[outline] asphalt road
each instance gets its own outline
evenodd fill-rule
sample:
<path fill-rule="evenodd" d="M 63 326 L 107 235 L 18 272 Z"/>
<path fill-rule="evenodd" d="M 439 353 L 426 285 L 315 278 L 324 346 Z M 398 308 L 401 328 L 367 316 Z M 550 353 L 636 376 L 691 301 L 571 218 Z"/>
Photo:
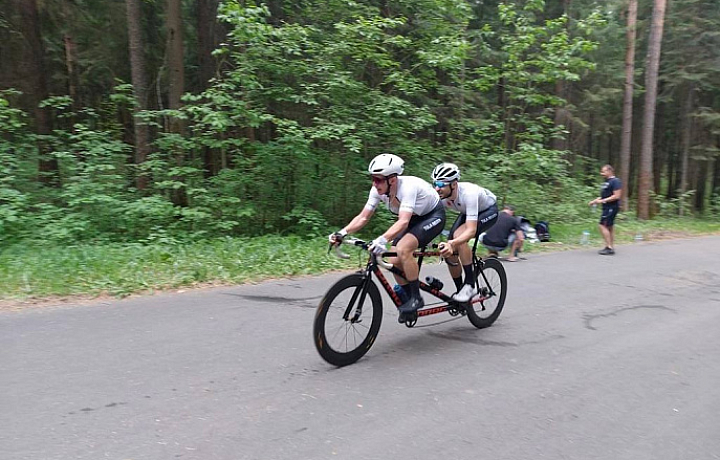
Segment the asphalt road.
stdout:
<path fill-rule="evenodd" d="M 525 262 L 507 263 L 509 290 L 505 310 L 494 327 L 478 331 L 464 318 L 429 327 L 410 329 L 396 323 L 394 313 L 387 310 L 376 345 L 355 365 L 337 369 L 320 360 L 311 340 L 314 309 L 327 287 L 342 274 L 152 296 L 91 305 L 55 307 L 0 313 L 0 460 L 132 459 L 263 460 L 284 459 L 606 459 L 611 460 L 718 459 L 720 451 L 720 236 L 620 246 L 615 257 L 598 256 L 594 249 L 530 256 Z M 424 274 L 446 275 L 444 266 L 433 265 Z M 451 317 L 438 314 L 420 321 L 418 326 Z"/>

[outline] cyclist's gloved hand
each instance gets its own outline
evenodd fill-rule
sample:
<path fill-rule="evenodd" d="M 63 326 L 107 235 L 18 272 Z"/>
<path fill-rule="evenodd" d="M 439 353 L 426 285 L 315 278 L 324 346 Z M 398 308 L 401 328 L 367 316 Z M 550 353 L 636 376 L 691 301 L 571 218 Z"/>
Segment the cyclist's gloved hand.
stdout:
<path fill-rule="evenodd" d="M 385 252 L 386 250 L 387 239 L 381 235 L 372 241 L 368 249 L 375 255 L 379 255 Z"/>
<path fill-rule="evenodd" d="M 345 236 L 347 235 L 347 231 L 344 230 L 346 229 L 342 229 L 329 235 L 328 240 L 331 245 L 340 244 Z"/>
<path fill-rule="evenodd" d="M 441 242 L 438 246 L 439 251 L 441 255 L 441 256 L 446 257 L 444 258 L 450 257 L 453 255 L 454 249 L 451 243 L 449 242 Z"/>

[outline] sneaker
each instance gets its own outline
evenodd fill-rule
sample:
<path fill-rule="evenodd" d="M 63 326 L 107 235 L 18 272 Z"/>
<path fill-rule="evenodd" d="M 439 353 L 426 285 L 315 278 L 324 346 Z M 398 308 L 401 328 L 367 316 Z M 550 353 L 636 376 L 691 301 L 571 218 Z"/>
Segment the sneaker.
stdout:
<path fill-rule="evenodd" d="M 424 300 L 420 297 L 411 297 L 409 300 L 399 307 L 400 312 L 405 313 L 409 313 L 414 312 L 420 309 L 424 306 Z"/>
<path fill-rule="evenodd" d="M 607 247 L 603 249 L 599 251 L 598 250 L 598 254 L 603 255 L 614 255 L 615 253 L 615 251 L 611 248 Z"/>
<path fill-rule="evenodd" d="M 471 299 L 478 294 L 478 289 L 468 284 L 465 284 L 458 292 L 452 295 L 453 300 L 463 303 L 467 302 Z"/>

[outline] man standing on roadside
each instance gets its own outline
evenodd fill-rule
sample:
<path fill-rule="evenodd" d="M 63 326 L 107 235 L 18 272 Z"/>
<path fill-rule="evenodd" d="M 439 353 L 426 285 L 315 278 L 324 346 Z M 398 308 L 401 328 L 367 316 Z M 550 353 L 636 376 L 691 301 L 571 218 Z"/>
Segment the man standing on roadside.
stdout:
<path fill-rule="evenodd" d="M 622 197 L 622 185 L 620 180 L 614 175 L 614 169 L 611 165 L 607 164 L 601 168 L 600 174 L 606 179 L 601 188 L 601 196 L 589 202 L 589 206 L 602 204 L 602 213 L 599 224 L 600 231 L 605 241 L 605 248 L 599 251 L 599 255 L 614 255 L 614 221 L 619 209 L 620 201 Z"/>

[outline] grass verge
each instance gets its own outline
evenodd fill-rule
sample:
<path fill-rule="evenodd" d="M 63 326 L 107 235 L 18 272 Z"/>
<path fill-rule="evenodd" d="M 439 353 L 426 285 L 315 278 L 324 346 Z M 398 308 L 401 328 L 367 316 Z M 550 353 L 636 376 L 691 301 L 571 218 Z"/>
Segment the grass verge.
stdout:
<path fill-rule="evenodd" d="M 230 285 L 291 276 L 318 274 L 334 270 L 355 268 L 362 262 L 356 257 L 344 261 L 327 254 L 326 237 L 307 238 L 267 236 L 256 238 L 227 238 L 184 244 L 117 244 L 58 247 L 43 247 L 13 246 L 0 252 L 0 301 L 8 303 L 50 298 L 82 296 L 91 297 L 106 295 L 120 297 L 135 293 L 150 293 L 154 291 L 206 285 Z M 720 222 L 693 219 L 640 221 L 621 213 L 616 224 L 617 245 L 632 243 L 638 234 L 646 241 L 714 234 L 720 234 Z M 603 243 L 595 219 L 572 224 L 550 223 L 552 239 L 550 243 L 527 244 L 524 252 L 529 254 L 593 246 L 602 247 Z M 579 244 L 583 230 L 590 232 L 589 245 Z"/>

